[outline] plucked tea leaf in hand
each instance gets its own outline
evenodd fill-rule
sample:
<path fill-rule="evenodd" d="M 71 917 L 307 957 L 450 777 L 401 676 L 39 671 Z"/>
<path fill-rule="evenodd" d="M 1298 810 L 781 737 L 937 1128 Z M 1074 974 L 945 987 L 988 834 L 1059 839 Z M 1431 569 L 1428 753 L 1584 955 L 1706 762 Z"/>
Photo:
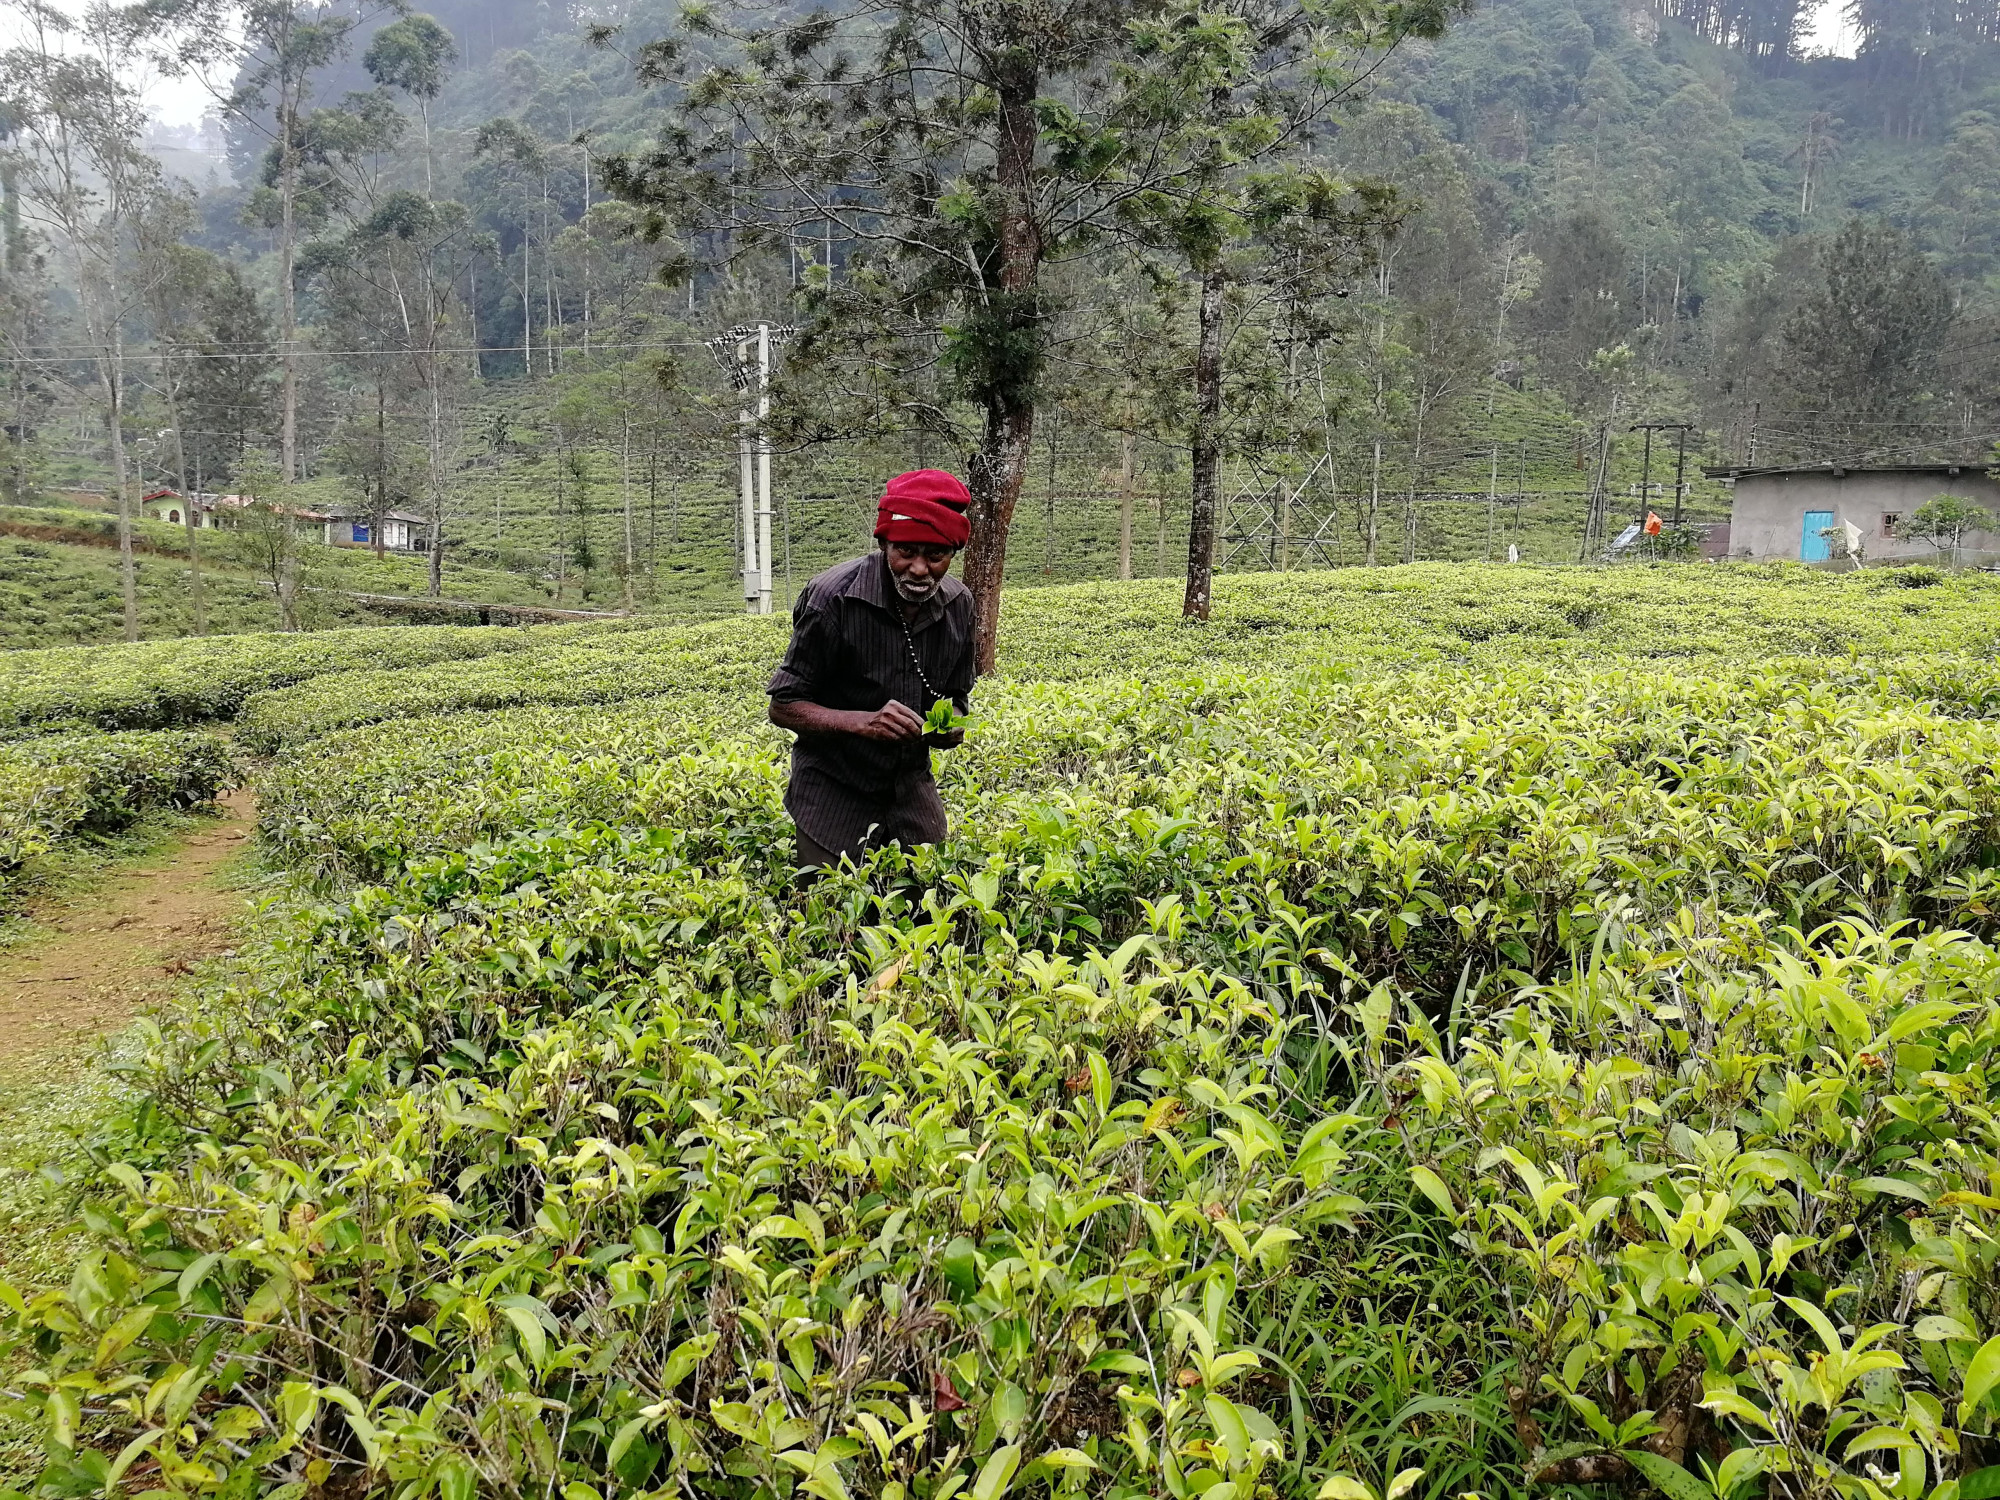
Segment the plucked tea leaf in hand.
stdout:
<path fill-rule="evenodd" d="M 931 734 L 948 734 L 966 727 L 970 721 L 970 716 L 958 712 L 951 699 L 940 699 L 932 705 L 925 719 L 925 732 Z"/>

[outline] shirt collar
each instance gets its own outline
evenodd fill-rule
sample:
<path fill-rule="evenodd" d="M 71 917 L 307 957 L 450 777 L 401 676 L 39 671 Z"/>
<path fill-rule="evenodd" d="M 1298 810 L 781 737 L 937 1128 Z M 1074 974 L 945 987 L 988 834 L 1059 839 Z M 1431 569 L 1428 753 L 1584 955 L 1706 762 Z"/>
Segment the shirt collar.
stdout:
<path fill-rule="evenodd" d="M 902 602 L 895 592 L 885 554 L 879 549 L 868 558 L 869 565 L 859 570 L 844 592 L 849 596 L 864 600 L 900 619 Z M 916 617 L 909 622 L 912 631 L 924 629 L 942 617 L 946 587 L 942 584 L 920 608 Z"/>

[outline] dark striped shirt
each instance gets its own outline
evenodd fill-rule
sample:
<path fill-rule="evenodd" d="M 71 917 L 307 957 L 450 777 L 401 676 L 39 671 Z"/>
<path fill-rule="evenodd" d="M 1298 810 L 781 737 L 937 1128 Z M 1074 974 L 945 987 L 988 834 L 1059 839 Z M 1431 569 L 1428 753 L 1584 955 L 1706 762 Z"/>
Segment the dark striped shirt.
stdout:
<path fill-rule="evenodd" d="M 924 715 L 939 697 L 950 697 L 964 713 L 975 681 L 972 596 L 964 584 L 948 576 L 905 629 L 886 561 L 879 550 L 815 577 L 800 594 L 794 609 L 792 642 L 767 691 L 774 700 L 807 702 L 835 710 L 873 712 L 894 699 Z M 874 828 L 874 839 L 922 842 L 943 836 L 943 814 L 932 779 L 928 740 L 883 742 L 854 734 L 798 734 L 785 805 L 802 831 L 834 853 L 855 853 Z"/>

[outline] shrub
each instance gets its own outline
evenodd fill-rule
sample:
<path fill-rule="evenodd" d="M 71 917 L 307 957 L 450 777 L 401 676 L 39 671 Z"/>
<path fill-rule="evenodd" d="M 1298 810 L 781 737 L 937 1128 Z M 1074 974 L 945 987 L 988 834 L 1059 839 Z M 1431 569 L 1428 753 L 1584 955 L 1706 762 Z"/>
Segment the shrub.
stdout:
<path fill-rule="evenodd" d="M 236 784 L 237 770 L 229 748 L 210 734 L 181 731 L 119 734 L 69 734 L 0 745 L 0 877 L 77 831 L 114 831 L 150 808 L 184 808 L 205 802 Z"/>
<path fill-rule="evenodd" d="M 388 627 L 298 635 L 277 634 L 198 638 L 113 646 L 67 647 L 0 653 L 0 737 L 18 736 L 51 721 L 82 722 L 101 729 L 161 728 L 233 718 L 251 693 L 332 673 L 371 667 L 399 672 L 433 663 L 463 661 L 494 653 L 526 651 L 548 641 L 568 641 L 605 631 L 602 624 L 547 627 Z M 646 628 L 658 622 L 617 622 Z"/>

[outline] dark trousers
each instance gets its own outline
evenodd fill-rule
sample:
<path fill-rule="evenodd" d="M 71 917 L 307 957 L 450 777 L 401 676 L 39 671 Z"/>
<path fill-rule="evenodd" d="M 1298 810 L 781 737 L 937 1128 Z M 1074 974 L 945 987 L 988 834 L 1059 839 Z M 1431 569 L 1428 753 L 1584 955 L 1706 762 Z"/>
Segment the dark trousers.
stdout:
<path fill-rule="evenodd" d="M 851 805 L 842 809 L 845 823 L 855 830 L 852 842 L 837 849 L 823 844 L 806 832 L 794 811 L 798 864 L 802 869 L 814 870 L 836 866 L 844 856 L 861 861 L 870 850 L 892 844 L 904 847 L 933 843 L 943 838 L 947 830 L 944 809 L 934 782 L 927 776 L 901 787 L 898 801 L 863 812 Z"/>

